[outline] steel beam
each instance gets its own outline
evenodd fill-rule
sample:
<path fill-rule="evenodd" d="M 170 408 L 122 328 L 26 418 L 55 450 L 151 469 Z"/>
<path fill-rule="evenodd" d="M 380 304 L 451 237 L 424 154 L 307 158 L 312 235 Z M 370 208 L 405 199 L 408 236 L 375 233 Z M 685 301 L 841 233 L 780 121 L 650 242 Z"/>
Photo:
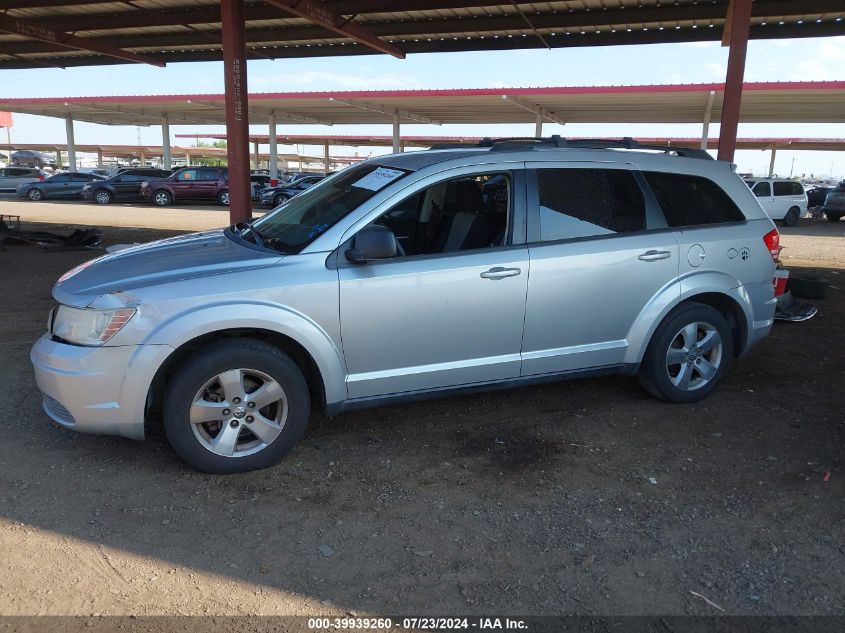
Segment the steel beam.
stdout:
<path fill-rule="evenodd" d="M 171 156 L 170 133 L 168 116 L 165 112 L 162 116 L 161 132 L 162 130 L 162 167 L 165 169 L 170 169 L 172 164 Z"/>
<path fill-rule="evenodd" d="M 507 95 L 502 95 L 503 100 L 514 104 L 523 109 L 536 115 L 540 118 L 563 125 L 567 122 L 556 115 L 556 114 L 538 105 L 526 103 L 520 99 Z"/>
<path fill-rule="evenodd" d="M 330 171 L 330 145 L 328 140 L 325 140 L 324 143 L 324 174 L 327 175 Z"/>
<path fill-rule="evenodd" d="M 278 155 L 277 134 L 275 113 L 271 112 L 268 118 L 268 132 L 269 154 L 269 175 L 272 181 L 278 181 Z"/>
<path fill-rule="evenodd" d="M 76 152 L 75 148 L 74 125 L 73 118 L 69 114 L 65 117 L 66 123 L 66 137 L 69 169 L 74 172 L 77 171 Z"/>
<path fill-rule="evenodd" d="M 356 102 L 330 97 L 329 101 L 343 105 L 356 108 L 363 110 L 384 114 L 391 117 L 395 116 L 420 123 L 438 125 L 442 125 L 442 122 L 420 115 L 402 109 L 390 108 L 381 104 L 377 104 L 368 102 Z"/>
<path fill-rule="evenodd" d="M 392 123 L 392 149 L 393 153 L 399 153 L 402 151 L 401 144 L 400 121 L 398 113 L 394 113 Z"/>
<path fill-rule="evenodd" d="M 405 59 L 405 53 L 395 46 L 380 39 L 371 32 L 350 18 L 345 18 L 329 9 L 323 4 L 314 0 L 264 0 L 269 4 L 280 8 L 298 17 L 306 19 L 329 30 L 349 38 L 374 50 L 401 59 Z"/>
<path fill-rule="evenodd" d="M 718 159 L 732 162 L 734 158 L 741 106 L 745 65 L 751 18 L 752 0 L 731 0 L 728 20 L 731 26 L 730 33 L 730 48 L 729 52 L 722 111 L 720 122 L 720 132 L 718 152 Z"/>
<path fill-rule="evenodd" d="M 705 150 L 708 148 L 709 134 L 709 128 L 711 120 L 712 107 L 715 96 L 715 91 L 710 91 L 708 97 L 704 113 L 700 149 Z"/>
<path fill-rule="evenodd" d="M 542 138 L 543 122 L 543 117 L 541 113 L 536 113 L 535 130 L 535 138 Z"/>
<path fill-rule="evenodd" d="M 774 170 L 776 157 L 777 145 L 772 145 L 770 149 L 771 154 L 770 157 L 770 161 L 768 175 L 770 177 L 774 175 Z"/>
<path fill-rule="evenodd" d="M 120 48 L 110 47 L 58 30 L 45 29 L 24 19 L 13 18 L 6 15 L 0 15 L 0 32 L 23 36 L 28 38 L 50 43 L 63 48 L 93 52 L 130 62 L 148 64 L 164 68 L 165 63 L 159 59 L 126 51 Z"/>
<path fill-rule="evenodd" d="M 249 159 L 248 95 L 247 80 L 247 58 L 245 40 L 244 0 L 221 0 L 220 10 L 222 23 L 225 88 L 225 98 L 230 211 L 230 222 L 235 223 L 249 220 L 252 216 Z"/>

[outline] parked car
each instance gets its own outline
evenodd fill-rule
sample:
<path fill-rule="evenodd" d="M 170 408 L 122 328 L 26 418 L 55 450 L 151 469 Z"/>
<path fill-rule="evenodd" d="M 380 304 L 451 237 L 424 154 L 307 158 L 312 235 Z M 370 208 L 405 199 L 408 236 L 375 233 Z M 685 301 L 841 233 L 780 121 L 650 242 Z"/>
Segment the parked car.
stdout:
<path fill-rule="evenodd" d="M 275 207 L 311 187 L 322 180 L 326 176 L 320 175 L 310 175 L 296 179 L 293 183 L 265 188 L 259 193 L 258 200 L 260 206 Z"/>
<path fill-rule="evenodd" d="M 773 280 L 779 232 L 729 163 L 716 161 L 700 150 L 666 148 L 666 153 L 606 150 L 607 141 L 567 148 L 556 138 L 537 143 L 498 142 L 490 146 L 407 153 L 373 158 L 339 172 L 254 222 L 133 247 L 86 262 L 61 276 L 52 292 L 58 304 L 30 354 L 47 415 L 64 426 L 85 432 L 143 438 L 149 426 L 162 424 L 172 447 L 190 465 L 209 472 L 237 472 L 267 467 L 289 452 L 305 431 L 312 399 L 329 416 L 360 407 L 605 373 L 638 374 L 645 389 L 662 400 L 681 404 L 699 401 L 715 389 L 732 363 L 771 331 L 775 306 Z"/>
<path fill-rule="evenodd" d="M 109 177 L 114 175 L 113 170 L 109 168 L 101 168 L 79 168 L 77 173 L 88 174 L 93 174 L 101 176 L 105 178 Z"/>
<path fill-rule="evenodd" d="M 808 204 L 808 208 L 812 208 L 820 206 L 824 204 L 827 195 L 834 187 L 818 186 L 811 189 L 807 190 Z"/>
<path fill-rule="evenodd" d="M 23 183 L 43 180 L 47 175 L 39 169 L 24 167 L 7 167 L 5 168 L 0 168 L 0 190 L 15 191 Z"/>
<path fill-rule="evenodd" d="M 802 184 L 796 180 L 778 179 L 750 179 L 745 181 L 756 197 L 761 206 L 773 220 L 779 220 L 787 227 L 795 226 L 800 218 L 807 217 L 808 213 L 808 198 Z"/>
<path fill-rule="evenodd" d="M 253 173 L 250 175 L 251 187 L 251 197 L 254 201 L 258 199 L 261 191 L 270 186 L 271 178 L 268 174 L 259 174 Z"/>
<path fill-rule="evenodd" d="M 827 195 L 821 210 L 830 222 L 838 222 L 845 214 L 845 180 L 835 188 L 830 191 Z"/>
<path fill-rule="evenodd" d="M 186 167 L 178 170 L 168 177 L 151 180 L 143 184 L 141 190 L 141 196 L 159 206 L 167 206 L 177 201 L 215 201 L 224 206 L 229 204 L 228 169 L 218 167 Z"/>
<path fill-rule="evenodd" d="M 114 201 L 141 201 L 141 188 L 143 183 L 149 180 L 165 177 L 171 173 L 167 170 L 151 168 L 138 168 L 121 170 L 115 175 L 103 180 L 93 181 L 82 188 L 81 193 L 82 199 L 91 200 L 99 204 L 108 204 Z"/>
<path fill-rule="evenodd" d="M 39 201 L 46 198 L 78 198 L 82 189 L 86 184 L 103 180 L 102 176 L 94 174 L 67 172 L 48 177 L 41 181 L 27 182 L 18 186 L 17 193 L 18 198 L 27 198 L 34 201 Z"/>
<path fill-rule="evenodd" d="M 45 153 L 33 150 L 19 150 L 11 153 L 11 164 L 16 165 L 40 168 L 51 165 L 56 165 L 55 157 Z"/>

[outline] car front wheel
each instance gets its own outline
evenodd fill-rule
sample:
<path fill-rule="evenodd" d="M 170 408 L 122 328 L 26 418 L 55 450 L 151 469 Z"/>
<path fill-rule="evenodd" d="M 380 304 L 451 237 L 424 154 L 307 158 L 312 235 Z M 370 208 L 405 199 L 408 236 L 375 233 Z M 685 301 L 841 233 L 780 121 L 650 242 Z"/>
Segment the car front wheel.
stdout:
<path fill-rule="evenodd" d="M 35 201 L 41 201 L 44 197 L 43 193 L 40 189 L 36 188 L 31 188 L 27 194 L 29 199 Z"/>
<path fill-rule="evenodd" d="M 228 206 L 229 204 L 229 192 L 227 191 L 222 191 L 218 196 L 218 203 L 223 206 Z"/>
<path fill-rule="evenodd" d="M 95 192 L 94 197 L 95 203 L 103 205 L 111 203 L 112 197 L 108 190 L 100 189 Z"/>
<path fill-rule="evenodd" d="M 305 431 L 310 411 L 309 390 L 303 374 L 292 360 L 277 348 L 258 340 L 238 339 L 215 343 L 195 354 L 176 373 L 165 394 L 163 416 L 166 435 L 175 452 L 191 466 L 202 471 L 221 474 L 257 470 L 273 465 L 292 449 Z"/>
<path fill-rule="evenodd" d="M 704 398 L 714 390 L 729 367 L 733 350 L 731 331 L 723 315 L 716 309 L 707 305 L 692 302 L 679 306 L 662 321 L 651 339 L 640 368 L 639 377 L 643 387 L 653 395 L 666 402 L 679 403 L 695 402 Z"/>
<path fill-rule="evenodd" d="M 172 197 L 167 191 L 163 190 L 158 190 L 153 195 L 153 199 L 154 203 L 158 206 L 169 206 L 172 201 Z"/>
<path fill-rule="evenodd" d="M 829 213 L 825 213 L 826 217 L 829 222 L 837 222 L 841 219 L 842 215 L 838 214 Z"/>

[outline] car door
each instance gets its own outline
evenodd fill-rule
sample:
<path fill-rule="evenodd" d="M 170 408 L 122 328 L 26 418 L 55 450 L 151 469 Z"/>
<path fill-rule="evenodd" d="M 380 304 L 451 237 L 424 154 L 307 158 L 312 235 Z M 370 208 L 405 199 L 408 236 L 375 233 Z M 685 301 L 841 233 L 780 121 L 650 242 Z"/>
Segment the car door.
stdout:
<path fill-rule="evenodd" d="M 111 181 L 114 192 L 116 198 L 121 199 L 130 199 L 135 197 L 139 194 L 141 177 L 130 171 L 127 171 L 115 176 Z"/>
<path fill-rule="evenodd" d="M 45 197 L 61 197 L 66 196 L 71 184 L 71 174 L 59 174 L 44 180 L 42 184 L 42 188 L 44 192 Z"/>
<path fill-rule="evenodd" d="M 550 162 L 546 163 L 528 163 L 528 233 L 531 270 L 528 287 L 522 360 L 522 376 L 550 374 L 621 365 L 629 344 L 627 338 L 633 324 L 652 299 L 678 275 L 678 241 L 662 217 L 652 197 L 643 191 L 641 175 L 629 164 Z"/>
<path fill-rule="evenodd" d="M 760 181 L 753 186 L 752 191 L 763 209 L 771 217 L 778 217 L 774 204 L 774 199 L 772 193 L 772 189 L 771 182 L 767 181 Z"/>
<path fill-rule="evenodd" d="M 196 182 L 198 178 L 198 169 L 184 169 L 176 174 L 171 185 L 176 199 L 180 199 L 185 200 L 190 199 L 194 199 Z"/>
<path fill-rule="evenodd" d="M 341 333 L 347 369 L 347 390 L 349 399 L 374 397 L 518 378 L 528 272 L 528 254 L 524 242 L 524 181 L 521 163 L 488 168 L 506 176 L 510 194 L 498 210 L 485 205 L 480 184 L 493 174 L 467 168 L 425 178 L 399 202 L 382 205 L 373 221 L 393 229 L 405 256 L 353 265 L 343 255 L 353 235 L 338 250 L 337 261 L 340 290 Z M 456 186 L 463 196 L 449 194 Z"/>
<path fill-rule="evenodd" d="M 0 189 L 8 189 L 12 187 L 9 183 L 10 178 L 8 174 L 9 168 L 0 168 Z"/>
<path fill-rule="evenodd" d="M 215 169 L 202 168 L 197 170 L 197 181 L 193 184 L 192 195 L 193 199 L 200 200 L 214 200 L 217 195 L 217 187 L 220 176 L 220 171 Z"/>

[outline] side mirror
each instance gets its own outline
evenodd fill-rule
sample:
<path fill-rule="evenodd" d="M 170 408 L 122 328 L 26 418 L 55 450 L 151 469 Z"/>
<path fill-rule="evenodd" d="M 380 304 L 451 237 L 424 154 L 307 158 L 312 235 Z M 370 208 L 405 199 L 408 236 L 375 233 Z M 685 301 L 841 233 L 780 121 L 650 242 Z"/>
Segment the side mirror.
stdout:
<path fill-rule="evenodd" d="M 396 237 L 389 228 L 379 225 L 370 225 L 358 232 L 354 238 L 350 248 L 346 250 L 345 255 L 349 262 L 357 264 L 363 264 L 369 261 L 395 258 L 398 254 Z"/>

